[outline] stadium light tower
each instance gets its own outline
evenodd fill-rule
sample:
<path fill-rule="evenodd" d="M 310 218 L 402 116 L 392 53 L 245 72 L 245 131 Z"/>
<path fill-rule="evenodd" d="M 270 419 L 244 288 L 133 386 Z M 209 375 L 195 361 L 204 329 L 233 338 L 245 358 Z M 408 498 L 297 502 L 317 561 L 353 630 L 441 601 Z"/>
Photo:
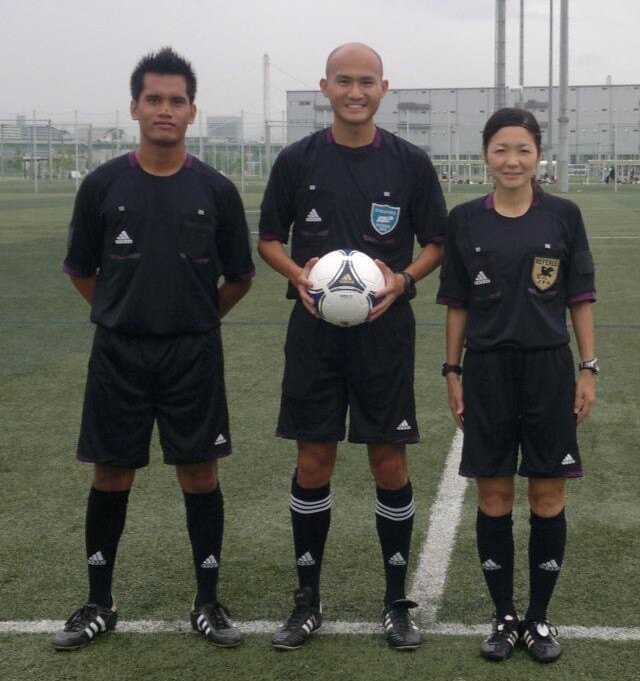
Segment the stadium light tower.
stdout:
<path fill-rule="evenodd" d="M 566 194 L 569 190 L 568 171 L 569 152 L 568 131 L 569 118 L 567 114 L 568 86 L 568 0 L 561 0 L 560 25 L 560 36 L 559 55 L 560 63 L 559 86 L 558 147 L 558 163 L 559 185 L 560 191 Z"/>
<path fill-rule="evenodd" d="M 553 131 L 553 23 L 554 5 L 553 0 L 549 0 L 549 38 L 548 87 L 548 106 L 547 110 L 548 118 L 546 153 L 548 162 L 551 163 L 553 160 L 553 143 L 552 139 Z"/>
<path fill-rule="evenodd" d="M 506 4 L 506 0 L 496 0 L 495 13 L 496 20 L 495 57 L 495 110 L 506 107 Z"/>

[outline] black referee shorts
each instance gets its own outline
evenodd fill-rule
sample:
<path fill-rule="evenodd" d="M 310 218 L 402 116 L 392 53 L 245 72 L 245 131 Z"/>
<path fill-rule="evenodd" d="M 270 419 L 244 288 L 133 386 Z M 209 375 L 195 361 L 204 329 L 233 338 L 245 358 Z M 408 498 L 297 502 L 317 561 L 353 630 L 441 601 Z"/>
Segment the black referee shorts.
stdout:
<path fill-rule="evenodd" d="M 285 347 L 285 367 L 277 434 L 282 437 L 306 441 L 333 442 L 344 440 L 346 416 L 349 412 L 349 442 L 376 444 L 419 442 L 419 434 L 416 421 L 414 387 L 415 321 L 409 302 L 395 304 L 376 321 L 349 328 L 334 326 L 309 314 L 300 302 L 296 302 L 290 318 Z"/>
<path fill-rule="evenodd" d="M 169 464 L 191 464 L 222 457 L 232 453 L 224 381 L 222 347 L 219 328 L 206 333 L 165 336 L 131 336 L 97 326 L 89 364 L 77 458 L 83 461 L 124 468 L 140 468 L 148 464 L 150 439 L 154 422 L 157 422 L 165 462 Z"/>
<path fill-rule="evenodd" d="M 577 442 L 574 408 L 575 386 L 573 358 L 568 345 L 557 348 L 532 351 L 508 350 L 489 352 L 466 351 L 464 360 L 463 383 L 464 413 L 464 440 L 460 470 L 461 475 L 469 477 L 489 477 L 512 476 L 517 472 L 523 476 L 533 478 L 556 477 L 580 477 L 583 473 Z M 518 451 L 521 450 L 521 460 L 518 467 Z"/>

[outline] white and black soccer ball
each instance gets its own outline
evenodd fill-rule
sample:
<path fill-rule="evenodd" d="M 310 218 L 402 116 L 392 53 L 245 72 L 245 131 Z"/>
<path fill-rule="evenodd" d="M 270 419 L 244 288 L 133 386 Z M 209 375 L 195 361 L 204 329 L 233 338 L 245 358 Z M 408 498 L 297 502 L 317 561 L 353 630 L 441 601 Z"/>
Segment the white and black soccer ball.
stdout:
<path fill-rule="evenodd" d="M 340 249 L 329 252 L 318 260 L 309 273 L 309 279 L 313 282 L 313 286 L 309 291 L 321 318 L 334 325 L 345 327 L 355 326 L 365 322 L 376 302 L 374 294 L 385 285 L 384 275 L 371 257 L 357 250 Z"/>

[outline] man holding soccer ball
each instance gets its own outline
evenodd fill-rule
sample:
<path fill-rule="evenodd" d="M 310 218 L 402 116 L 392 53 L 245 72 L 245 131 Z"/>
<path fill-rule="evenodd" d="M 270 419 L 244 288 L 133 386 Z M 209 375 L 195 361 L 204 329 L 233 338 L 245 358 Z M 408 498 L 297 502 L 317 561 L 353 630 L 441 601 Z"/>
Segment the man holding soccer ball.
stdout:
<path fill-rule="evenodd" d="M 407 467 L 406 445 L 419 442 L 413 387 L 415 346 L 415 321 L 409 301 L 415 294 L 415 283 L 439 267 L 446 222 L 446 208 L 434 168 L 425 152 L 376 126 L 373 119 L 387 88 L 380 56 L 368 46 L 351 42 L 335 49 L 327 58 L 326 73 L 319 85 L 329 100 L 334 114 L 332 125 L 285 148 L 276 160 L 262 203 L 259 251 L 264 260 L 289 281 L 287 297 L 296 300 L 289 323 L 285 351 L 286 360 L 277 435 L 297 441 L 297 466 L 292 480 L 290 504 L 299 588 L 294 592 L 294 610 L 272 640 L 274 647 L 285 650 L 299 648 L 321 624 L 320 569 L 329 528 L 332 498 L 329 484 L 336 460 L 337 443 L 345 437 L 345 419 L 349 410 L 349 442 L 367 444 L 370 467 L 376 484 L 376 522 L 386 577 L 383 623 L 389 645 L 397 650 L 418 648 L 422 639 L 409 611 L 417 605 L 406 598 L 405 583 L 414 514 L 414 500 Z M 364 324 L 344 329 L 321 320 L 308 289 L 313 285 L 308 274 L 318 258 L 335 249 L 356 249 L 374 258 L 384 274 L 385 284 L 377 293 L 378 302 Z M 413 250 L 416 238 L 421 247 L 414 260 Z M 291 256 L 284 248 L 291 234 Z"/>

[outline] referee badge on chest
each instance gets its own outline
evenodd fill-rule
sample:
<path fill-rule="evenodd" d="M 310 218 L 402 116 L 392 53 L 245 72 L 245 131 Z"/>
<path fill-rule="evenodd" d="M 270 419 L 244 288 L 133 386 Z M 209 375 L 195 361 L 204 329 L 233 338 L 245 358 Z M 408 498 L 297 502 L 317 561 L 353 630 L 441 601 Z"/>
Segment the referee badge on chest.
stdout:
<path fill-rule="evenodd" d="M 400 215 L 400 207 L 391 206 L 386 204 L 371 203 L 370 221 L 373 228 L 381 235 L 385 235 L 391 232 L 397 226 Z"/>
<path fill-rule="evenodd" d="M 560 262 L 560 258 L 538 257 L 534 257 L 531 276 L 532 281 L 538 290 L 545 291 L 554 285 L 558 276 Z"/>

